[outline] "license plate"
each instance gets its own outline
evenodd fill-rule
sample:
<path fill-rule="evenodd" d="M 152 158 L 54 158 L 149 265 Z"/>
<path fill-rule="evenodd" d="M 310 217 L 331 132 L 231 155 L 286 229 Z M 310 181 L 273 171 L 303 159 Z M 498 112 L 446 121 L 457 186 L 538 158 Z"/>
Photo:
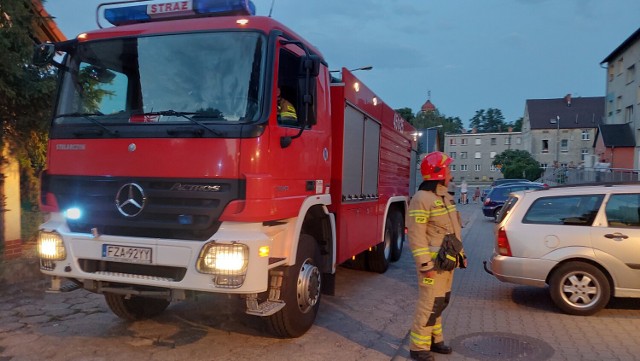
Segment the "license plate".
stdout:
<path fill-rule="evenodd" d="M 151 263 L 152 257 L 151 259 L 152 252 L 151 248 L 141 247 L 134 247 L 115 245 L 107 244 L 103 244 L 102 251 L 102 256 L 103 258 L 127 262 L 138 263 Z"/>

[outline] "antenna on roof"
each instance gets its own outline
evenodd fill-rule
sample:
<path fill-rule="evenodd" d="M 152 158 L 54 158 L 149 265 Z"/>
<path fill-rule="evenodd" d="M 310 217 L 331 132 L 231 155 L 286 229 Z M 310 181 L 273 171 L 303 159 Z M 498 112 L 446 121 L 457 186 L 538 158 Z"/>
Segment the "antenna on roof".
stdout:
<path fill-rule="evenodd" d="M 272 12 L 274 6 L 275 0 L 272 0 L 272 2 L 268 16 L 270 18 L 271 18 Z"/>

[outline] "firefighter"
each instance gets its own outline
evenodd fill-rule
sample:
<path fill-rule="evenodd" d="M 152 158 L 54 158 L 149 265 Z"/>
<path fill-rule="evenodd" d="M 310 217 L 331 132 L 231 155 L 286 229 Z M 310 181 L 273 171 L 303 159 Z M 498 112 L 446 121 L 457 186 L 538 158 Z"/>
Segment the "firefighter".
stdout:
<path fill-rule="evenodd" d="M 410 334 L 410 355 L 412 359 L 421 361 L 434 359 L 432 352 L 444 354 L 452 353 L 452 348 L 443 342 L 442 314 L 450 299 L 453 271 L 438 270 L 434 261 L 446 234 L 453 234 L 461 240 L 461 226 L 459 214 L 456 209 L 454 198 L 448 192 L 447 186 L 451 178 L 449 165 L 453 160 L 442 152 L 431 152 L 422 160 L 421 167 L 423 181 L 410 203 L 406 222 L 408 229 L 409 243 L 416 265 L 418 277 L 419 293 L 413 324 Z M 458 267 L 466 267 L 466 259 L 464 259 Z"/>
<path fill-rule="evenodd" d="M 297 114 L 295 108 L 289 101 L 282 97 L 280 87 L 277 90 L 277 98 L 278 102 L 277 105 L 278 119 L 286 124 L 293 125 L 297 124 Z"/>

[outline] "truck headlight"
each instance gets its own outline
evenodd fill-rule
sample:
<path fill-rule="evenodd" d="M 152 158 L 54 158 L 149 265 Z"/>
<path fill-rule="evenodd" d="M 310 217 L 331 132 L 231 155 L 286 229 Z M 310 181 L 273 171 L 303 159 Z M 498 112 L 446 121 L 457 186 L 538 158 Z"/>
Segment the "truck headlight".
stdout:
<path fill-rule="evenodd" d="M 38 255 L 42 260 L 58 261 L 66 259 L 66 252 L 62 238 L 58 233 L 52 232 L 48 232 L 40 231 L 38 238 L 37 247 Z"/>
<path fill-rule="evenodd" d="M 222 287 L 239 287 L 243 284 L 248 266 L 249 250 L 246 245 L 237 243 L 229 244 L 225 244 L 209 243 L 203 247 L 198 259 L 197 266 L 198 271 L 202 273 L 206 273 L 215 275 L 214 279 L 217 286 Z"/>

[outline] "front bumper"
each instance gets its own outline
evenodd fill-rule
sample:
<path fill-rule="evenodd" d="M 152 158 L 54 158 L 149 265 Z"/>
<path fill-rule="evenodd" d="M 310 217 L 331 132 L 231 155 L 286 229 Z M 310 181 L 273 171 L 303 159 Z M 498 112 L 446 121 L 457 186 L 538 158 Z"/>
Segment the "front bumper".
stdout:
<path fill-rule="evenodd" d="M 92 281 L 104 282 L 111 285 L 128 286 L 135 289 L 149 287 L 223 293 L 234 293 L 243 294 L 263 292 L 267 290 L 269 264 L 269 257 L 260 252 L 261 247 L 270 247 L 273 240 L 262 231 L 262 224 L 232 223 L 223 223 L 217 232 L 207 241 L 201 241 L 98 235 L 70 232 L 61 216 L 55 214 L 49 221 L 42 225 L 41 229 L 46 232 L 56 232 L 62 239 L 66 255 L 65 260 L 49 261 L 41 259 L 41 270 L 44 274 L 77 280 L 81 282 Z M 203 246 L 212 243 L 217 244 L 227 244 L 238 243 L 246 245 L 248 249 L 247 256 L 248 260 L 242 284 L 230 286 L 221 285 L 220 275 L 199 272 L 196 266 Z M 104 254 L 104 245 L 114 245 L 137 249 L 151 250 L 150 262 L 132 262 L 115 259 Z"/>

